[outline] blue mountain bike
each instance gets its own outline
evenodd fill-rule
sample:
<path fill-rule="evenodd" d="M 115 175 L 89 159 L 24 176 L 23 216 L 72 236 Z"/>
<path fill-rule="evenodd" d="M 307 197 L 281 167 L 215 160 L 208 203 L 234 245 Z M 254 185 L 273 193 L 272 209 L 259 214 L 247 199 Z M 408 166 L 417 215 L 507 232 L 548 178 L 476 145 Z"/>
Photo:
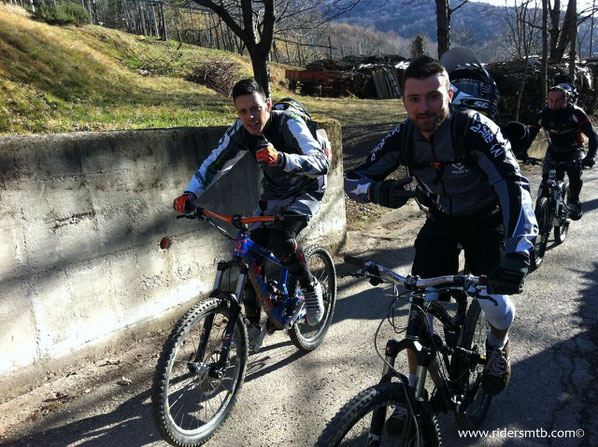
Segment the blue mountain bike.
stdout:
<path fill-rule="evenodd" d="M 153 382 L 152 401 L 154 419 L 163 438 L 173 446 L 197 446 L 206 442 L 224 422 L 232 410 L 243 384 L 249 350 L 246 324 L 240 312 L 246 280 L 249 279 L 267 316 L 265 331 L 287 330 L 292 341 L 300 351 L 310 352 L 320 345 L 331 323 L 336 299 L 336 276 L 334 262 L 329 252 L 324 247 L 316 246 L 305 249 L 305 258 L 310 270 L 322 286 L 325 311 L 321 322 L 315 326 L 308 326 L 305 321 L 305 308 L 304 297 L 297 281 L 271 252 L 252 241 L 249 236 L 248 225 L 257 222 L 267 222 L 275 224 L 298 219 L 304 221 L 309 217 L 295 215 L 248 217 L 238 215 L 228 216 L 197 207 L 194 213 L 177 217 L 206 220 L 235 244 L 232 260 L 219 262 L 213 291 L 208 298 L 198 302 L 177 323 L 166 342 L 159 359 Z M 214 222 L 213 217 L 230 223 L 240 231 L 233 237 Z M 226 290 L 224 278 L 236 275 L 234 290 Z M 268 279 L 268 263 L 279 271 L 278 277 Z"/>

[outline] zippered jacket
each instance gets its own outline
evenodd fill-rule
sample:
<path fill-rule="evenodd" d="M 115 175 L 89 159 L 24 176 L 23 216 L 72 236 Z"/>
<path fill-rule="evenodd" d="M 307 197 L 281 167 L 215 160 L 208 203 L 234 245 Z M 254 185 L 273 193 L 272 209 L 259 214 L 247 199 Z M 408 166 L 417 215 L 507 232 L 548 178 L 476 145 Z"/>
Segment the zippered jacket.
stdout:
<path fill-rule="evenodd" d="M 261 167 L 263 171 L 262 190 L 261 200 L 280 200 L 310 192 L 321 199 L 326 189 L 326 175 L 330 167 L 331 157 L 329 143 L 324 139 L 319 141 L 312 135 L 304 121 L 291 112 L 273 110 L 262 136 L 256 136 L 249 133 L 238 119 L 225 133 L 217 146 L 204 161 L 195 173 L 185 191 L 199 196 L 225 174 L 246 154 L 250 154 L 255 160 L 255 153 L 266 143 L 271 143 L 281 156 L 280 163 L 275 166 L 266 165 Z"/>
<path fill-rule="evenodd" d="M 451 108 L 448 116 L 434 134 L 431 141 L 426 140 L 416 128 L 413 132 L 411 141 L 406 142 L 403 134 L 411 123 L 407 120 L 388 133 L 365 160 L 355 169 L 347 173 L 345 181 L 345 192 L 353 199 L 359 202 L 369 202 L 368 191 L 373 183 L 383 180 L 400 166 L 406 164 L 406 145 L 412 144 L 413 153 L 410 171 L 433 205 L 430 210 L 435 214 L 457 218 L 476 217 L 490 211 L 498 205 L 502 213 L 505 231 L 506 253 L 519 253 L 528 256 L 538 229 L 532 205 L 529 181 L 523 175 L 511 150 L 510 144 L 495 123 L 480 113 L 470 110 L 458 110 Z M 467 152 L 467 161 L 456 161 L 451 134 L 451 121 L 458 118 L 466 120 L 463 143 Z"/>

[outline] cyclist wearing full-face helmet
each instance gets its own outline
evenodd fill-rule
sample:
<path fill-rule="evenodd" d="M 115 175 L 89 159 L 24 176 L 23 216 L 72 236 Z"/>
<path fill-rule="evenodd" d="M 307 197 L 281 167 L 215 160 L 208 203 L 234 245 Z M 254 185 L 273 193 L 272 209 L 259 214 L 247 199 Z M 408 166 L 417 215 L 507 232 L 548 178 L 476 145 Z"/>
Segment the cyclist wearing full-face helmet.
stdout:
<path fill-rule="evenodd" d="M 470 64 L 459 65 L 448 73 L 454 91 L 452 100 L 452 104 L 456 106 L 476 110 L 493 119 L 498 111 L 498 102 L 499 92 L 496 83 L 491 75 L 484 67 L 476 63 Z"/>

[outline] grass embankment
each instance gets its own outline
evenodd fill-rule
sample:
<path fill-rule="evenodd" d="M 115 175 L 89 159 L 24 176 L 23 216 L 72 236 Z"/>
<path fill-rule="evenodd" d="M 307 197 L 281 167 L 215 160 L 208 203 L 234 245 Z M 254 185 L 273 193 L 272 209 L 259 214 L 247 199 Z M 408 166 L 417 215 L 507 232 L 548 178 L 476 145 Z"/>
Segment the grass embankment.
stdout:
<path fill-rule="evenodd" d="M 235 113 L 230 100 L 216 91 L 184 79 L 197 65 L 210 61 L 226 60 L 231 65 L 237 79 L 252 76 L 250 60 L 237 54 L 134 35 L 92 25 L 81 27 L 58 27 L 31 20 L 24 9 L 0 4 L 0 134 L 49 133 L 85 130 L 100 131 L 104 130 L 224 125 L 231 123 Z M 366 101 L 354 99 L 329 99 L 301 98 L 312 111 L 338 119 L 344 125 L 368 124 L 388 120 L 388 113 L 396 109 L 397 101 Z M 271 63 L 273 99 L 292 94 L 285 88 L 284 67 Z"/>

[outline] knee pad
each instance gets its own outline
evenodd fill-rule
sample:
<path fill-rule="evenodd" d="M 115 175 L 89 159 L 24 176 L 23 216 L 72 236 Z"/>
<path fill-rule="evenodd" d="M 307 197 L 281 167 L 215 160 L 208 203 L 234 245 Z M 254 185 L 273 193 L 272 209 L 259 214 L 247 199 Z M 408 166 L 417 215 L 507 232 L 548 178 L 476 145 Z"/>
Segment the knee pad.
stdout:
<path fill-rule="evenodd" d="M 484 291 L 479 293 L 481 296 L 489 296 L 496 301 L 496 303 L 487 299 L 478 299 L 478 302 L 488 321 L 492 326 L 500 330 L 504 330 L 509 328 L 514 320 L 515 316 L 515 307 L 512 301 L 508 295 L 502 295 L 494 294 L 490 295 Z"/>
<path fill-rule="evenodd" d="M 294 238 L 286 237 L 272 237 L 270 245 L 273 253 L 277 257 L 283 262 L 288 260 L 291 256 L 297 252 L 298 246 L 297 242 Z"/>

